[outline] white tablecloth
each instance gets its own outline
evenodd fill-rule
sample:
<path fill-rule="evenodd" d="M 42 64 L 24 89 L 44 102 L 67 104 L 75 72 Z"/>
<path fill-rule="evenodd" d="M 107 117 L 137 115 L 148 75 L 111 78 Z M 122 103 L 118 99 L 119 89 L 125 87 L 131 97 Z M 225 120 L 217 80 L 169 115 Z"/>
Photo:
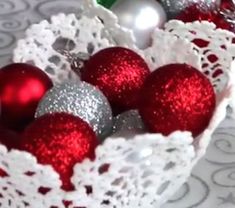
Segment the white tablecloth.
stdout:
<path fill-rule="evenodd" d="M 206 155 L 195 168 L 190 179 L 187 182 L 173 199 L 171 203 L 167 204 L 164 208 L 235 208 L 235 121 L 227 119 L 216 132 Z M 59 12 L 76 12 L 76 8 L 79 4 L 79 0 L 0 0 L 0 67 L 10 62 L 11 58 L 11 54 L 16 42 L 20 38 L 22 38 L 25 30 L 29 25 Z"/>

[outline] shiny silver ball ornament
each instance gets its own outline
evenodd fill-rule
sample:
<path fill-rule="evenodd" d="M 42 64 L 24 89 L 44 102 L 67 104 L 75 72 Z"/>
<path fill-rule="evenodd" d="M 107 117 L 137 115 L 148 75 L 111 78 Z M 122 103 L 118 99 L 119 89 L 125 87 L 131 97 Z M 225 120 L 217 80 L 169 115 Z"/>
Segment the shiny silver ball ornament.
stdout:
<path fill-rule="evenodd" d="M 72 114 L 81 118 L 87 122 L 93 129 L 100 138 L 103 138 L 109 134 L 112 130 L 112 111 L 110 105 L 108 101 L 101 91 L 95 87 L 85 82 L 67 82 L 62 84 L 54 86 L 45 96 L 39 104 L 36 113 L 35 117 L 39 117 L 45 114 L 49 113 L 60 112 L 64 112 Z"/>
<path fill-rule="evenodd" d="M 131 30 L 132 30 L 134 36 L 136 40 L 136 44 L 140 49 L 147 48 L 151 43 L 151 36 L 155 28 L 161 28 L 167 20 L 166 14 L 163 8 L 160 3 L 155 0 L 117 0 L 110 9 L 117 15 L 118 19 L 120 25 Z"/>

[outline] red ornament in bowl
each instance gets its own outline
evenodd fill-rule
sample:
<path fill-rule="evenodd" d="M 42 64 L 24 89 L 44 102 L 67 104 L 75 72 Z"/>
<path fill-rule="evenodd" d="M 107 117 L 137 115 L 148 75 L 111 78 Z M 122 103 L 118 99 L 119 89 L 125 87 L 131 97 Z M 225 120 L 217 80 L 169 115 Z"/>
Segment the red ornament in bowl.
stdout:
<path fill-rule="evenodd" d="M 186 64 L 171 64 L 159 68 L 152 73 L 146 80 L 141 92 L 139 107 L 140 114 L 147 128 L 152 132 L 161 133 L 168 136 L 171 133 L 178 130 L 192 132 L 193 136 L 196 137 L 206 129 L 212 117 L 216 104 L 215 92 L 209 80 L 200 72 L 196 69 Z"/>
<path fill-rule="evenodd" d="M 136 108 L 139 94 L 139 92 L 146 78 L 150 73 L 149 67 L 142 57 L 133 51 L 129 49 L 121 47 L 110 47 L 112 48 L 107 48 L 100 51 L 91 57 L 89 61 L 85 64 L 85 68 L 82 74 L 82 80 L 83 80 L 98 87 L 104 94 L 108 99 L 112 106 L 113 107 L 120 110 L 126 110 Z"/>
<path fill-rule="evenodd" d="M 5 128 L 1 126 L 0 127 L 0 144 L 1 144 L 5 146 L 10 150 L 11 149 L 19 149 L 20 147 L 20 135 L 15 132 Z"/>
<path fill-rule="evenodd" d="M 69 114 L 63 113 L 57 113 L 53 114 L 47 114 L 43 116 L 36 119 L 31 125 L 27 127 L 23 134 L 23 137 L 21 141 L 21 145 L 22 149 L 31 153 L 38 159 L 39 163 L 44 164 L 50 164 L 58 173 L 62 181 L 62 189 L 69 190 L 73 189 L 70 179 L 73 173 L 73 168 L 76 163 L 81 162 L 86 158 L 90 158 L 93 159 L 95 155 L 95 149 L 98 144 L 98 140 L 94 132 L 88 124 L 84 121 L 78 117 Z"/>
<path fill-rule="evenodd" d="M 44 95 L 53 85 L 50 79 L 43 71 L 36 67 L 31 65 L 20 63 L 11 64 L 2 68 L 0 71 L 0 95 L 1 111 L 0 120 L 2 125 L 10 129 L 15 130 L 21 130 L 34 119 L 34 115 L 38 104 L 41 99 Z"/>
<path fill-rule="evenodd" d="M 213 20 L 214 16 L 216 13 L 216 11 L 207 8 L 203 8 L 197 4 L 191 4 L 191 5 L 181 12 L 181 13 L 175 18 L 184 22 L 188 22 L 199 21 L 205 20 L 211 22 Z"/>
<path fill-rule="evenodd" d="M 235 24 L 234 23 L 235 18 L 234 17 L 232 22 L 231 20 L 232 20 L 231 12 L 230 14 L 229 10 L 224 10 L 222 6 L 221 9 L 218 7 L 213 8 L 215 9 L 200 6 L 199 4 L 193 4 L 187 8 L 179 14 L 176 18 L 177 19 L 182 21 L 185 22 L 202 21 L 206 21 L 213 22 L 217 27 L 218 28 L 224 29 L 233 32 L 235 32 L 234 27 Z"/>

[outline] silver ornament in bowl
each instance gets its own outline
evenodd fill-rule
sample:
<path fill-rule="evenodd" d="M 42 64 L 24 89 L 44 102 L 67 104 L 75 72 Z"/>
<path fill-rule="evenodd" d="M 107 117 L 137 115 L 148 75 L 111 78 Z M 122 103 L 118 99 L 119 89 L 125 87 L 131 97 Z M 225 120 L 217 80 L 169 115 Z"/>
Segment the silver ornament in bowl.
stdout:
<path fill-rule="evenodd" d="M 153 32 L 156 28 L 161 28 L 167 20 L 166 14 L 163 8 L 160 3 L 155 0 L 117 0 L 111 8 L 111 11 L 117 15 L 119 24 L 124 27 L 132 30 L 134 36 L 136 40 L 136 44 L 140 49 L 147 48 L 151 43 L 151 36 Z"/>
<path fill-rule="evenodd" d="M 64 112 L 72 114 L 81 118 L 87 122 L 93 129 L 96 134 L 101 138 L 105 138 L 112 130 L 112 111 L 110 105 L 108 101 L 101 91 L 95 87 L 85 82 L 66 82 L 55 86 L 47 93 L 39 104 L 36 112 L 35 117 L 39 117 L 45 114 L 49 113 L 60 112 Z"/>
<path fill-rule="evenodd" d="M 138 110 L 129 110 L 118 115 L 114 118 L 113 133 L 112 138 L 119 137 L 123 137 L 129 139 L 133 138 L 136 134 L 141 134 L 146 132 L 146 129 Z"/>

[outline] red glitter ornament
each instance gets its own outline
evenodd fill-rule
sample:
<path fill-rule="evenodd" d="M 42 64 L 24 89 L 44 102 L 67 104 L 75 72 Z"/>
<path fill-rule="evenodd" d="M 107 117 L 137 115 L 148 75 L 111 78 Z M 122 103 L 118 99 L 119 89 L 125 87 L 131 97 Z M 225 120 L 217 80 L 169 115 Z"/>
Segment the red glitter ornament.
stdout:
<path fill-rule="evenodd" d="M 184 22 L 191 22 L 199 20 L 199 21 L 206 20 L 210 22 L 213 20 L 214 16 L 216 13 L 216 11 L 206 8 L 202 7 L 197 4 L 191 4 L 191 5 L 181 12 L 176 18 Z"/>
<path fill-rule="evenodd" d="M 207 21 L 212 22 L 219 28 L 231 31 L 232 32 L 234 32 L 234 23 L 230 21 L 229 14 L 229 13 L 224 10 L 223 12 L 218 8 L 213 8 L 215 9 L 210 8 L 206 8 L 202 7 L 197 4 L 193 4 L 187 8 L 175 18 L 184 22 L 191 22 L 199 20 L 200 21 Z"/>
<path fill-rule="evenodd" d="M 37 119 L 25 130 L 21 143 L 22 149 L 27 151 L 35 155 L 38 160 L 41 164 L 50 164 L 59 174 L 63 184 L 62 188 L 66 190 L 71 190 L 73 187 L 70 181 L 70 179 L 73 173 L 73 168 L 76 163 L 80 162 L 86 158 L 94 158 L 94 152 L 96 147 L 98 143 L 98 140 L 95 134 L 89 125 L 81 119 L 72 115 L 64 113 L 57 113 L 53 114 L 47 114 Z"/>
<path fill-rule="evenodd" d="M 98 87 L 107 97 L 109 101 L 113 107 L 118 109 L 125 110 L 136 108 L 139 94 L 139 92 L 144 82 L 150 71 L 146 63 L 143 58 L 133 51 L 126 48 L 118 47 L 114 47 L 110 48 L 107 48 L 100 51 L 91 57 L 89 61 L 85 65 L 85 69 L 82 74 L 82 80 L 86 81 Z"/>
<path fill-rule="evenodd" d="M 177 130 L 187 131 L 191 131 L 194 137 L 200 134 L 207 127 L 215 109 L 216 100 L 214 90 L 209 80 L 200 72 L 191 66 L 184 64 L 170 64 L 162 67 L 153 72 L 146 80 L 141 92 L 139 110 L 146 126 L 150 131 L 167 135 Z"/>
<path fill-rule="evenodd" d="M 37 105 L 48 89 L 52 88 L 52 83 L 48 76 L 42 71 L 34 66 L 29 65 L 21 63 L 12 64 L 5 67 L 0 70 L 0 93 L 1 113 L 0 118 L 2 125 L 15 130 L 22 130 L 27 124 L 33 120 Z"/>
<path fill-rule="evenodd" d="M 0 144 L 4 145 L 5 146 L 9 149 L 19 149 L 20 145 L 20 136 L 16 133 L 5 128 L 1 126 L 0 127 Z"/>

